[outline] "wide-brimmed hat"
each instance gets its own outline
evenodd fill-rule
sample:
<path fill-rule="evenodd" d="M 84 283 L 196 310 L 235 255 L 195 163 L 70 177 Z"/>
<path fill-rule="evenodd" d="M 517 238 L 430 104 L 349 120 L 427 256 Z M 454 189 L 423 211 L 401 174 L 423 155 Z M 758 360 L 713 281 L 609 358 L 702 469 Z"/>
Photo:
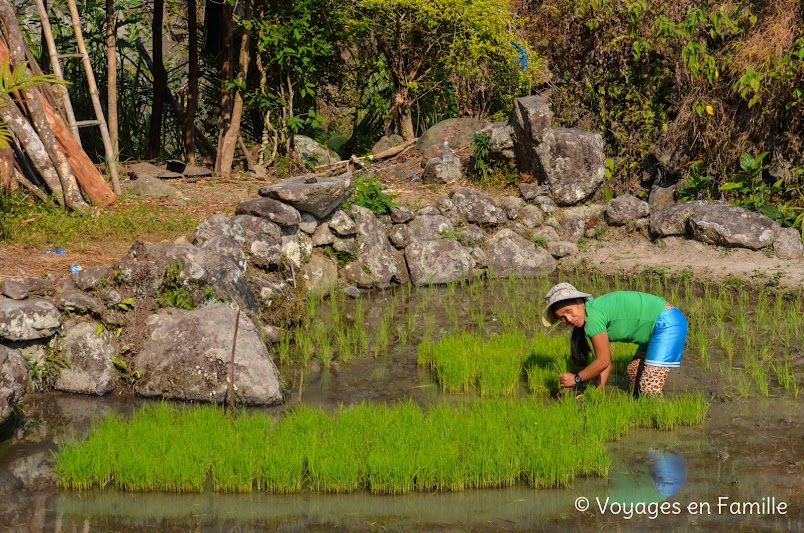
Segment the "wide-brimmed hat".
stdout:
<path fill-rule="evenodd" d="M 550 308 L 556 303 L 562 301 L 576 299 L 582 299 L 586 300 L 593 297 L 591 294 L 580 292 L 572 285 L 566 282 L 562 282 L 552 287 L 547 293 L 545 297 L 546 305 L 541 317 L 543 325 L 548 328 L 554 325 L 559 320 Z"/>

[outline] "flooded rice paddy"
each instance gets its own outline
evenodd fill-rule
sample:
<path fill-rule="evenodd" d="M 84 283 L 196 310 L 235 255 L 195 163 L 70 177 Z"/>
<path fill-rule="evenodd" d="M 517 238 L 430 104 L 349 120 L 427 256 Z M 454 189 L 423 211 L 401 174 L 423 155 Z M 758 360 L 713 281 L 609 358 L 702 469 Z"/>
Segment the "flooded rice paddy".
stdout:
<path fill-rule="evenodd" d="M 802 327 L 802 294 L 751 290 L 734 283 L 701 284 L 684 275 L 670 281 L 662 272 L 648 272 L 638 278 L 616 279 L 580 272 L 566 277 L 581 290 L 596 294 L 617 289 L 634 289 L 659 294 L 685 311 L 691 326 L 681 370 L 672 371 L 665 391 L 669 396 L 700 390 L 711 403 L 704 423 L 672 430 L 633 429 L 623 438 L 606 445 L 610 459 L 608 477 L 577 478 L 567 488 L 533 489 L 522 483 L 506 488 L 382 495 L 363 490 L 341 495 L 308 491 L 289 495 L 265 494 L 125 492 L 112 489 L 76 491 L 54 488 L 53 453 L 71 437 L 86 435 L 92 423 L 110 411 L 126 417 L 147 402 L 127 396 L 96 398 L 61 395 L 30 395 L 24 403 L 25 422 L 7 429 L 0 444 L 0 531 L 330 531 L 562 531 L 595 528 L 622 531 L 798 531 L 804 529 L 804 447 L 804 412 L 797 392 L 804 383 L 804 331 Z M 272 349 L 272 354 L 281 368 L 287 390 L 285 406 L 253 410 L 275 417 L 301 403 L 330 412 L 362 401 L 390 403 L 407 398 L 422 406 L 482 401 L 475 385 L 459 394 L 446 393 L 432 368 L 418 364 L 421 342 L 472 331 L 485 337 L 521 330 L 529 337 L 540 334 L 539 316 L 544 292 L 554 280 L 534 279 L 468 283 L 444 287 L 376 292 L 355 301 L 335 295 L 308 304 L 299 327 Z M 524 371 L 514 395 L 523 398 L 531 394 Z M 619 373 L 608 382 L 616 389 L 625 389 L 625 377 Z M 568 332 L 558 329 L 548 335 L 565 336 Z"/>

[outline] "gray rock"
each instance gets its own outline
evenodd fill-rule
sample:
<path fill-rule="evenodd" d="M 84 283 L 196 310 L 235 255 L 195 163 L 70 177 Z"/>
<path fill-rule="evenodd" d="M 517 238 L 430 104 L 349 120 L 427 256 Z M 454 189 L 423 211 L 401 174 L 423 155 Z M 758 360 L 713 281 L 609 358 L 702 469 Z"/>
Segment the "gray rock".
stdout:
<path fill-rule="evenodd" d="M 164 275 L 166 264 L 172 261 L 182 261 L 184 265 L 179 275 L 182 283 L 193 283 L 210 286 L 218 297 L 235 302 L 245 311 L 256 313 L 258 309 L 257 302 L 246 280 L 245 273 L 230 259 L 210 251 L 190 245 L 167 244 L 150 246 L 147 250 L 148 255 L 162 261 L 162 275 Z M 157 290 L 162 285 L 160 281 Z"/>
<path fill-rule="evenodd" d="M 298 225 L 301 221 L 301 217 L 298 210 L 277 200 L 270 198 L 261 198 L 242 202 L 236 207 L 236 213 L 251 215 L 263 218 L 283 227 Z"/>
<path fill-rule="evenodd" d="M 559 206 L 575 205 L 591 198 L 603 183 L 605 170 L 604 163 L 603 141 L 601 135 L 574 128 L 569 129 L 558 128 L 548 130 L 544 133 L 543 142 L 536 147 L 553 199 Z"/>
<path fill-rule="evenodd" d="M 295 269 L 300 269 L 304 264 L 308 262 L 312 254 L 313 248 L 312 239 L 305 233 L 299 231 L 282 236 L 282 255 L 285 261 L 292 263 Z"/>
<path fill-rule="evenodd" d="M 456 229 L 456 233 L 461 244 L 468 247 L 473 247 L 483 240 L 487 234 L 478 226 L 473 224 L 468 224 Z"/>
<path fill-rule="evenodd" d="M 586 228 L 586 222 L 584 218 L 578 215 L 572 214 L 565 214 L 562 225 L 563 231 L 564 239 L 568 241 L 575 242 L 584 237 Z"/>
<path fill-rule="evenodd" d="M 61 316 L 57 308 L 48 301 L 40 299 L 28 299 L 23 301 L 9 300 L 0 298 L 0 339 L 15 341 L 21 341 L 32 340 L 50 337 L 59 330 L 62 324 Z"/>
<path fill-rule="evenodd" d="M 407 224 L 407 242 L 411 243 L 413 242 L 427 240 L 436 240 L 446 236 L 454 236 L 455 230 L 453 225 L 445 216 L 439 215 L 420 215 Z"/>
<path fill-rule="evenodd" d="M 67 291 L 78 290 L 77 284 L 73 280 L 72 278 L 62 278 L 57 281 L 55 285 L 55 290 Z"/>
<path fill-rule="evenodd" d="M 141 396 L 196 401 L 225 402 L 230 379 L 229 362 L 234 338 L 235 310 L 225 304 L 215 304 L 193 311 L 166 309 L 152 315 L 146 321 L 146 331 L 144 341 L 135 359 L 135 365 L 142 375 L 134 390 Z M 248 316 L 241 315 L 238 328 L 235 357 L 234 385 L 236 400 L 247 405 L 266 405 L 280 403 L 282 399 L 278 372 L 260 337 L 258 330 Z"/>
<path fill-rule="evenodd" d="M 282 261 L 282 232 L 279 226 L 265 219 L 249 215 L 240 215 L 232 219 L 233 232 L 235 236 L 242 235 L 243 249 L 246 254 L 248 263 L 261 268 L 270 269 L 280 265 Z"/>
<path fill-rule="evenodd" d="M 751 212 L 743 208 L 720 202 L 712 202 L 690 215 L 688 222 L 691 236 L 698 241 L 716 245 L 740 247 L 756 250 L 772 245 L 779 230 L 779 225 L 771 219 L 757 213 Z"/>
<path fill-rule="evenodd" d="M 44 297 L 52 295 L 54 291 L 53 285 L 50 279 L 36 278 L 26 278 L 24 281 L 25 286 L 30 296 L 37 296 Z"/>
<path fill-rule="evenodd" d="M 395 224 L 388 232 L 388 237 L 391 242 L 397 249 L 401 249 L 405 247 L 408 241 L 408 229 L 407 225 L 403 224 Z"/>
<path fill-rule="evenodd" d="M 391 136 L 384 136 L 379 139 L 373 146 L 371 151 L 372 155 L 375 155 L 390 149 L 394 147 L 398 146 L 404 142 L 404 140 L 401 136 L 396 134 L 392 134 Z"/>
<path fill-rule="evenodd" d="M 343 237 L 354 235 L 357 233 L 357 227 L 354 221 L 342 210 L 337 210 L 328 221 L 329 227 L 339 235 Z"/>
<path fill-rule="evenodd" d="M 263 305 L 269 308 L 281 306 L 281 304 L 294 299 L 294 290 L 289 284 L 281 280 L 275 275 L 262 273 L 250 277 L 249 282 L 255 295 Z"/>
<path fill-rule="evenodd" d="M 549 243 L 550 242 L 558 241 L 562 240 L 559 234 L 556 229 L 548 225 L 543 226 L 539 227 L 530 230 L 531 236 L 534 239 L 540 238 L 543 239 Z"/>
<path fill-rule="evenodd" d="M 533 199 L 533 204 L 539 207 L 544 213 L 548 215 L 556 211 L 556 206 L 555 202 L 551 198 L 547 196 L 543 196 L 539 195 Z"/>
<path fill-rule="evenodd" d="M 690 216 L 706 206 L 706 202 L 698 200 L 674 204 L 658 209 L 652 210 L 650 217 L 650 231 L 652 235 L 657 236 L 684 235 L 687 231 L 687 222 Z"/>
<path fill-rule="evenodd" d="M 79 314 L 86 314 L 91 313 L 100 316 L 104 309 L 102 304 L 96 299 L 80 291 L 67 291 L 57 293 L 53 300 L 55 304 L 61 311 Z"/>
<path fill-rule="evenodd" d="M 446 184 L 454 182 L 462 178 L 461 162 L 457 157 L 453 157 L 450 161 L 445 161 L 438 157 L 428 159 L 421 177 L 422 183 L 429 183 Z"/>
<path fill-rule="evenodd" d="M 609 224 L 615 226 L 625 225 L 632 220 L 648 217 L 650 214 L 650 207 L 648 203 L 630 194 L 625 194 L 614 199 L 609 202 L 606 209 L 606 219 Z"/>
<path fill-rule="evenodd" d="M 451 239 L 442 239 L 438 240 L 422 240 L 413 242 L 406 247 L 405 253 L 412 283 L 417 286 L 447 283 L 473 277 L 473 265 L 474 261 L 467 250 L 456 241 Z"/>
<path fill-rule="evenodd" d="M 231 236 L 242 241 L 244 238 L 241 228 L 235 225 L 231 219 L 221 214 L 214 214 L 203 220 L 197 227 L 190 239 L 191 243 L 202 248 L 205 243 L 214 238 L 221 235 Z"/>
<path fill-rule="evenodd" d="M 460 214 L 467 222 L 477 224 L 502 224 L 508 221 L 505 212 L 488 196 L 475 190 L 463 187 L 453 187 L 450 192 L 450 196 L 457 210 Z"/>
<path fill-rule="evenodd" d="M 486 253 L 488 266 L 488 274 L 492 277 L 506 277 L 510 275 L 521 277 L 532 277 L 550 273 L 556 269 L 556 262 L 550 254 L 542 248 L 536 249 L 533 243 L 517 234 L 511 230 L 506 228 L 500 230 L 486 238 L 483 243 L 483 248 Z"/>
<path fill-rule="evenodd" d="M 353 205 L 350 213 L 358 228 L 357 236 L 359 248 L 359 261 L 361 268 L 365 266 L 374 278 L 376 286 L 380 288 L 389 286 L 392 281 L 402 283 L 408 278 L 407 271 L 403 259 L 400 264 L 400 256 L 388 241 L 385 229 L 370 210 L 359 206 Z"/>
<path fill-rule="evenodd" d="M 99 266 L 85 268 L 72 274 L 72 277 L 76 284 L 77 288 L 83 291 L 87 291 L 94 290 L 102 280 L 108 280 L 111 273 L 111 265 L 101 265 Z"/>
<path fill-rule="evenodd" d="M 331 257 L 319 250 L 314 250 L 310 258 L 310 261 L 303 266 L 301 270 L 300 275 L 308 292 L 319 294 L 326 294 L 336 287 L 338 273 L 337 262 Z"/>
<path fill-rule="evenodd" d="M 360 291 L 357 287 L 353 286 L 346 286 L 342 291 L 345 295 L 353 299 L 359 299 L 361 295 Z"/>
<path fill-rule="evenodd" d="M 525 205 L 524 201 L 521 198 L 512 196 L 505 196 L 500 199 L 499 203 L 500 207 L 504 210 L 507 216 L 511 220 L 516 220 L 519 214 L 520 209 Z"/>
<path fill-rule="evenodd" d="M 99 296 L 103 302 L 107 307 L 111 307 L 115 306 L 123 300 L 123 296 L 117 290 L 109 288 L 104 288 L 99 291 Z"/>
<path fill-rule="evenodd" d="M 545 185 L 539 185 L 532 183 L 521 182 L 519 187 L 522 198 L 527 201 L 531 201 L 540 196 L 545 197 L 549 199 L 549 187 Z M 551 203 L 552 199 L 550 199 Z"/>
<path fill-rule="evenodd" d="M 514 162 L 516 158 L 514 147 L 514 130 L 507 121 L 503 122 L 495 122 L 479 131 L 489 137 L 489 155 L 493 160 Z"/>
<path fill-rule="evenodd" d="M 352 236 L 346 238 L 334 237 L 332 245 L 334 250 L 339 253 L 351 255 L 356 255 L 359 251 L 359 245 L 356 237 Z"/>
<path fill-rule="evenodd" d="M 305 212 L 300 212 L 301 220 L 299 224 L 299 229 L 304 232 L 310 235 L 314 233 L 318 226 L 318 221 L 315 216 L 309 213 Z"/>
<path fill-rule="evenodd" d="M 243 251 L 242 241 L 238 241 L 234 237 L 226 235 L 219 235 L 204 243 L 203 248 L 229 258 L 245 273 L 247 262 L 246 254 Z"/>
<path fill-rule="evenodd" d="M 354 261 L 344 266 L 340 272 L 346 282 L 359 288 L 368 289 L 375 287 L 375 278 L 368 272 L 366 268 L 358 262 Z"/>
<path fill-rule="evenodd" d="M 544 141 L 545 132 L 551 128 L 553 116 L 548 104 L 539 96 L 518 97 L 514 102 L 509 120 L 513 130 L 514 149 L 515 151 L 519 170 L 534 176 L 542 176 L 544 172 L 535 148 Z"/>
<path fill-rule="evenodd" d="M 17 405 L 23 397 L 27 389 L 30 378 L 27 363 L 19 351 L 0 345 L 0 424 L 9 419 L 13 414 Z"/>
<path fill-rule="evenodd" d="M 802 235 L 799 230 L 792 228 L 781 228 L 773 243 L 773 249 L 778 257 L 784 259 L 801 259 L 804 255 L 804 245 L 802 242 Z"/>
<path fill-rule="evenodd" d="M 396 224 L 404 224 L 408 222 L 413 219 L 414 215 L 412 211 L 405 207 L 395 207 L 391 209 L 390 215 L 393 223 Z"/>
<path fill-rule="evenodd" d="M 428 205 L 421 208 L 416 211 L 415 216 L 424 216 L 441 215 L 441 211 L 435 206 Z"/>
<path fill-rule="evenodd" d="M 483 120 L 472 118 L 454 118 L 442 121 L 436 124 L 423 133 L 416 142 L 415 149 L 427 160 L 441 156 L 443 152 L 443 138 L 448 136 L 450 146 L 453 152 L 465 150 L 472 146 L 475 132 L 484 128 L 488 123 Z"/>
<path fill-rule="evenodd" d="M 546 248 L 549 253 L 556 259 L 558 259 L 576 254 L 577 254 L 579 250 L 577 245 L 571 242 L 559 241 L 552 241 L 547 243 Z"/>
<path fill-rule="evenodd" d="M 651 210 L 657 210 L 675 203 L 675 195 L 677 187 L 676 183 L 665 185 L 660 184 L 658 181 L 652 185 L 648 201 Z"/>
<path fill-rule="evenodd" d="M 167 198 L 183 200 L 189 199 L 176 188 L 155 177 L 143 174 L 140 174 L 136 180 L 129 181 L 126 187 L 128 191 L 141 197 L 158 198 Z"/>
<path fill-rule="evenodd" d="M 8 471 L 20 481 L 25 490 L 19 491 L 24 494 L 30 491 L 44 491 L 49 490 L 56 486 L 57 482 L 54 470 L 55 456 L 51 450 L 47 450 L 36 453 L 27 453 L 8 462 Z"/>
<path fill-rule="evenodd" d="M 281 329 L 271 325 L 264 325 L 261 330 L 261 336 L 264 343 L 269 344 L 275 344 L 279 343 L 282 337 L 282 331 Z"/>
<path fill-rule="evenodd" d="M 393 224 L 393 222 L 389 214 L 378 214 L 377 217 L 378 221 L 384 226 L 386 230 L 390 229 Z"/>
<path fill-rule="evenodd" d="M 529 204 L 523 206 L 519 212 L 518 217 L 519 222 L 527 228 L 533 228 L 542 225 L 544 221 L 544 215 L 541 209 L 535 205 Z"/>
<path fill-rule="evenodd" d="M 485 251 L 480 247 L 471 248 L 470 256 L 473 259 L 475 268 L 480 269 L 486 269 L 488 265 L 488 260 Z"/>
<path fill-rule="evenodd" d="M 306 164 L 314 166 L 326 165 L 340 161 L 340 157 L 333 151 L 323 146 L 311 138 L 303 135 L 296 134 L 293 139 L 294 141 L 294 149 Z"/>
<path fill-rule="evenodd" d="M 14 300 L 23 300 L 29 297 L 29 291 L 24 283 L 12 280 L 4 280 L 0 282 L 0 294 L 5 295 L 5 296 Z"/>
<path fill-rule="evenodd" d="M 314 246 L 322 246 L 326 245 L 331 244 L 335 241 L 335 237 L 330 230 L 328 224 L 322 224 L 317 227 L 316 231 L 312 234 L 312 242 Z"/>
<path fill-rule="evenodd" d="M 464 220 L 461 214 L 456 207 L 453 201 L 448 196 L 443 196 L 438 199 L 436 204 L 440 214 L 447 218 L 455 227 L 463 224 Z"/>
<path fill-rule="evenodd" d="M 96 333 L 99 326 L 98 322 L 70 322 L 65 324 L 64 333 L 60 340 L 60 357 L 67 363 L 67 367 L 61 370 L 54 386 L 55 390 L 70 393 L 104 395 L 114 390 L 117 373 L 112 359 L 118 354 L 114 335 L 110 330 L 104 329 L 101 333 Z"/>
<path fill-rule="evenodd" d="M 178 237 L 172 242 L 175 244 L 191 244 L 190 238 L 184 235 L 182 235 Z"/>
<path fill-rule="evenodd" d="M 350 197 L 354 189 L 354 185 L 351 173 L 346 173 L 336 177 L 319 178 L 311 174 L 290 178 L 273 185 L 262 187 L 259 191 L 260 196 L 276 199 L 296 208 L 297 210 L 309 212 L 320 220 L 325 219 L 333 210 Z"/>

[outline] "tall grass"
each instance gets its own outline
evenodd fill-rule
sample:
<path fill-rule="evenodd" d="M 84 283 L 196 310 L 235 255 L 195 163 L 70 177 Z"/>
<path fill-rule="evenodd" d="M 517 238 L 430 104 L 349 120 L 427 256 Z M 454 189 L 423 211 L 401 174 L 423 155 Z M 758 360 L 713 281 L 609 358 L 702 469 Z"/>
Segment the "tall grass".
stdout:
<path fill-rule="evenodd" d="M 707 406 L 700 393 L 664 399 L 646 398 L 634 399 L 625 394 L 589 391 L 580 404 L 571 396 L 547 404 L 533 397 L 522 399 L 484 399 L 453 406 L 440 403 L 425 410 L 409 401 L 388 405 L 360 404 L 342 408 L 331 415 L 302 405 L 274 420 L 260 413 L 228 415 L 216 406 L 176 406 L 160 403 L 143 408 L 126 420 L 112 414 L 96 423 L 85 440 L 63 443 L 56 457 L 55 472 L 60 486 L 73 489 L 114 486 L 124 490 L 185 492 L 214 491 L 297 493 L 302 491 L 345 492 L 364 489 L 383 494 L 507 486 L 524 481 L 535 487 L 565 486 L 578 476 L 606 476 L 609 460 L 603 443 L 622 437 L 632 426 L 665 429 L 702 422 Z"/>

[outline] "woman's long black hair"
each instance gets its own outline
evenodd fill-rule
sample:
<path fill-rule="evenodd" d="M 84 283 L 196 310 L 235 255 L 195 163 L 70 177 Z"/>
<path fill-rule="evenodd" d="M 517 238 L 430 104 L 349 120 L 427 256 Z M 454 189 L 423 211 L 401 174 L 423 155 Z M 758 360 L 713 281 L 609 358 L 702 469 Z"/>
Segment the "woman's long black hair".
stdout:
<path fill-rule="evenodd" d="M 587 366 L 591 349 L 583 327 L 574 327 L 571 336 L 571 353 L 570 362 L 574 365 L 581 367 Z"/>

